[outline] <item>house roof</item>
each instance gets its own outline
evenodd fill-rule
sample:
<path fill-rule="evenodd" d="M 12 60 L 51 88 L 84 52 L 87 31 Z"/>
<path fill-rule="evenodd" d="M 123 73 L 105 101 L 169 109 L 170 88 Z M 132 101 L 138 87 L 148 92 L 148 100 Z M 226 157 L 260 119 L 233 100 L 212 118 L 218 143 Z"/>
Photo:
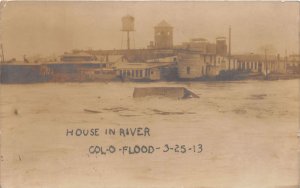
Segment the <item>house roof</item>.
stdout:
<path fill-rule="evenodd" d="M 122 19 L 134 19 L 134 17 L 128 14 L 127 15 L 122 17 Z"/>

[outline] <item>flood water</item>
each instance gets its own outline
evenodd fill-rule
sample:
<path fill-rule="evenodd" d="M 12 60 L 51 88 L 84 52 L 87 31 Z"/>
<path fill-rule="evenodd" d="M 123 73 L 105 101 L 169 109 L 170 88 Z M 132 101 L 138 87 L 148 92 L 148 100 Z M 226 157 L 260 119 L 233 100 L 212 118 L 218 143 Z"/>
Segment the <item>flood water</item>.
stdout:
<path fill-rule="evenodd" d="M 1 187 L 6 188 L 16 188 L 21 186 L 27 188 L 53 187 L 60 188 L 127 187 L 205 187 L 264 188 L 294 186 L 298 184 L 298 144 L 297 135 L 299 120 L 299 80 L 285 80 L 283 81 L 241 81 L 235 82 L 139 83 L 57 83 L 14 85 L 1 85 L 0 105 L 1 141 Z M 169 153 L 157 152 L 150 154 L 124 155 L 120 153 L 109 155 L 90 155 L 89 150 L 90 145 L 117 146 L 141 144 L 159 146 L 181 144 L 189 145 L 202 144 L 204 150 L 200 153 Z M 161 97 L 150 97 L 134 99 L 132 96 L 134 87 L 146 87 L 150 86 L 184 86 L 200 96 L 200 98 L 178 100 Z M 101 131 L 107 128 L 134 128 L 137 127 L 149 127 L 151 135 L 144 137 L 125 137 L 103 135 Z M 100 128 L 100 137 L 86 136 L 73 137 L 66 136 L 66 129 L 80 129 Z M 86 108 L 100 113 L 85 112 Z"/>

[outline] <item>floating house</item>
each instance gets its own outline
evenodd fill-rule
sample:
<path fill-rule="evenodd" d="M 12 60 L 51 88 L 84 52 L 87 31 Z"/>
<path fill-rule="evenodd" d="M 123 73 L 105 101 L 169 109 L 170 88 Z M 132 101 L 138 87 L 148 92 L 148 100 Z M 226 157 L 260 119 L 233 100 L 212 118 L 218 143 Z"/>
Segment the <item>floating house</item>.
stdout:
<path fill-rule="evenodd" d="M 191 91 L 183 87 L 147 87 L 145 88 L 134 88 L 133 97 L 135 98 L 139 98 L 151 96 L 160 96 L 178 99 L 197 98 L 199 98 L 200 97 Z"/>

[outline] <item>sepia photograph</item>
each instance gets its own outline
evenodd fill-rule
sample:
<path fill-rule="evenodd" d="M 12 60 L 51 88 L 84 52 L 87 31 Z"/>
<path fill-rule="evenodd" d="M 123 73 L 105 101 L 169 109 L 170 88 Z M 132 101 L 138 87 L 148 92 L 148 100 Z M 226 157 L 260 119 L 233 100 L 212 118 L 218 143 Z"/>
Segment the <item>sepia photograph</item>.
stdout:
<path fill-rule="evenodd" d="M 300 86 L 300 2 L 260 1 L 64 1 L 0 1 L 0 188 L 202 188 L 300 188 L 300 182 Z"/>

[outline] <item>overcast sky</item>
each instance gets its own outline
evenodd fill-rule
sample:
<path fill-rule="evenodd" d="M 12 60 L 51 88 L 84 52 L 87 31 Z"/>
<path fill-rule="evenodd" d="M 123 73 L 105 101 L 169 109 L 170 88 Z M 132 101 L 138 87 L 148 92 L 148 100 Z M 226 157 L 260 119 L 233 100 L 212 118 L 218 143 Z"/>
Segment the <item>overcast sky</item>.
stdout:
<path fill-rule="evenodd" d="M 20 58 L 25 54 L 29 56 L 40 54 L 45 55 L 59 54 L 74 49 L 113 49 L 121 48 L 122 39 L 121 26 L 121 17 L 128 14 L 135 17 L 135 31 L 134 36 L 136 48 L 146 48 L 150 41 L 154 41 L 154 26 L 162 20 L 165 20 L 174 27 L 174 44 L 179 44 L 195 37 L 203 37 L 214 43 L 216 36 L 228 36 L 228 25 L 232 27 L 232 53 L 257 52 L 260 47 L 266 45 L 273 45 L 279 53 L 284 54 L 285 48 L 290 53 L 297 53 L 299 44 L 298 34 L 299 26 L 299 3 L 295 2 L 291 3 L 271 2 L 121 2 L 8 2 L 2 10 L 1 31 L 1 40 L 3 41 L 4 51 L 7 58 L 15 57 Z"/>

